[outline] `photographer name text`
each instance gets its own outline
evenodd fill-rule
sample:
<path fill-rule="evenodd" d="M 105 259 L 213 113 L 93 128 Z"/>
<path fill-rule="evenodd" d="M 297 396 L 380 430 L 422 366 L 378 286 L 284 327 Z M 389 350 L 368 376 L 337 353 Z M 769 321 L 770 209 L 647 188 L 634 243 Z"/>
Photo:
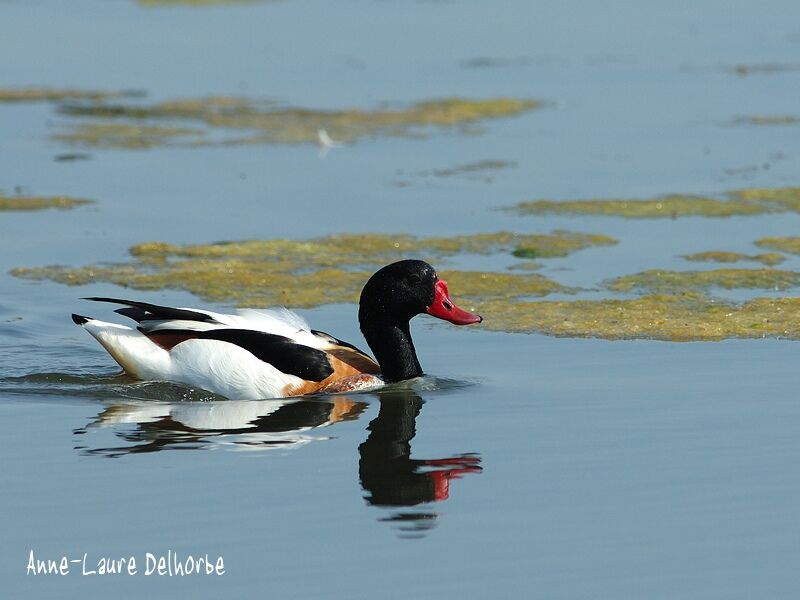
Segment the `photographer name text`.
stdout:
<path fill-rule="evenodd" d="M 223 556 L 211 557 L 206 553 L 201 555 L 181 554 L 170 549 L 165 553 L 155 554 L 147 552 L 137 558 L 135 555 L 116 557 L 93 557 L 88 552 L 79 557 L 63 556 L 55 558 L 44 558 L 37 556 L 32 549 L 29 554 L 25 574 L 34 576 L 45 575 L 66 576 L 70 575 L 91 576 L 123 575 L 132 576 L 136 575 L 170 577 L 197 576 L 221 576 L 226 573 Z"/>

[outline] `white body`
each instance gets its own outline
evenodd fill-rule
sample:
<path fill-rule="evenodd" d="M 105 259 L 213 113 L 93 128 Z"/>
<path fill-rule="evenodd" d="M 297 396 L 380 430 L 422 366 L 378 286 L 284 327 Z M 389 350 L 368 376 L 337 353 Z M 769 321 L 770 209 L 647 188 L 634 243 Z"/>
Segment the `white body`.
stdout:
<path fill-rule="evenodd" d="M 259 399 L 285 397 L 284 389 L 304 384 L 304 380 L 296 376 L 284 373 L 235 344 L 211 339 L 192 339 L 181 342 L 168 351 L 153 342 L 136 328 L 89 318 L 82 326 L 93 335 L 126 372 L 141 379 L 176 382 L 204 389 L 234 399 Z M 149 327 L 150 331 L 182 329 L 200 331 L 218 328 L 234 328 L 255 330 L 287 337 L 299 344 L 322 350 L 331 345 L 329 341 L 312 333 L 306 321 L 294 312 L 282 308 L 261 311 L 249 309 L 240 310 L 236 316 L 195 309 L 185 309 L 211 316 L 216 322 L 166 320 Z"/>

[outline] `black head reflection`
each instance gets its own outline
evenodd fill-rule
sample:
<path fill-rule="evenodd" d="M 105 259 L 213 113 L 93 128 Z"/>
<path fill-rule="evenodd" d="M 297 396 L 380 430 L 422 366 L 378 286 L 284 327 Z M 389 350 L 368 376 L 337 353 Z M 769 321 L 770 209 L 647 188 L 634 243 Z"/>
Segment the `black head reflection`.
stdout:
<path fill-rule="evenodd" d="M 480 457 L 473 452 L 444 458 L 428 459 L 411 459 L 411 442 L 416 432 L 416 420 L 421 411 L 424 400 L 416 393 L 406 388 L 382 392 L 379 397 L 380 405 L 378 416 L 367 426 L 370 433 L 366 441 L 359 446 L 359 476 L 369 504 L 382 507 L 409 507 L 446 500 L 449 496 L 451 481 L 469 473 L 481 472 Z M 421 535 L 435 525 L 438 514 L 432 510 L 399 511 L 382 520 L 394 523 L 402 534 L 409 536 Z"/>

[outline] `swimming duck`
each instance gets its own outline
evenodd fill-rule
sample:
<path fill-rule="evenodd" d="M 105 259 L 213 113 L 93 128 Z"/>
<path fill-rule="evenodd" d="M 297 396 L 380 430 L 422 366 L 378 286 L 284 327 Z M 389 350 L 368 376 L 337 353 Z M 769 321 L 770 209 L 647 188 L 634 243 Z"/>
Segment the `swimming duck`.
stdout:
<path fill-rule="evenodd" d="M 432 266 L 420 260 L 403 260 L 381 268 L 365 284 L 359 301 L 359 325 L 375 359 L 353 345 L 311 328 L 301 316 L 285 308 L 265 310 L 241 309 L 234 315 L 195 309 L 166 307 L 148 303 L 103 297 L 85 298 L 89 300 L 125 305 L 115 311 L 138 322 L 135 328 L 74 314 L 71 319 L 92 334 L 127 373 L 140 379 L 175 382 L 198 387 L 234 399 L 280 398 L 325 392 L 329 393 L 358 390 L 418 377 L 423 374 L 409 330 L 409 321 L 416 315 L 425 313 L 458 325 L 480 323 L 483 317 L 459 308 L 451 300 L 446 282 L 440 279 Z"/>

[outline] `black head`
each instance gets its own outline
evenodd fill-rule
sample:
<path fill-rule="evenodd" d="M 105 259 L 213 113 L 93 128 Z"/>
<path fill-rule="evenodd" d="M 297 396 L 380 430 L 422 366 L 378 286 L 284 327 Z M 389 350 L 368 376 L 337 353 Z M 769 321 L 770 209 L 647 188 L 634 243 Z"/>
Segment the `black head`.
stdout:
<path fill-rule="evenodd" d="M 427 313 L 457 324 L 466 324 L 480 322 L 482 317 L 458 308 L 450 299 L 446 283 L 439 279 L 433 267 L 424 261 L 414 260 L 403 260 L 382 268 L 369 279 L 362 291 L 359 308 L 359 320 L 361 329 L 381 368 L 382 375 L 386 381 L 398 381 L 420 376 L 423 372 L 416 355 L 409 329 L 409 320 L 418 314 Z"/>
<path fill-rule="evenodd" d="M 439 278 L 434 268 L 426 262 L 419 260 L 403 260 L 386 266 L 378 271 L 368 280 L 361 294 L 359 316 L 363 327 L 365 315 L 373 317 L 381 315 L 383 319 L 398 323 L 406 322 L 418 314 L 427 313 L 457 324 L 467 324 L 481 322 L 481 317 L 460 309 L 450 300 L 446 283 Z"/>
<path fill-rule="evenodd" d="M 364 286 L 360 301 L 360 313 L 378 313 L 394 321 L 407 321 L 416 315 L 425 312 L 427 306 L 433 303 L 435 282 L 438 278 L 434 268 L 424 261 L 414 260 L 404 260 L 383 267 L 372 276 Z"/>

